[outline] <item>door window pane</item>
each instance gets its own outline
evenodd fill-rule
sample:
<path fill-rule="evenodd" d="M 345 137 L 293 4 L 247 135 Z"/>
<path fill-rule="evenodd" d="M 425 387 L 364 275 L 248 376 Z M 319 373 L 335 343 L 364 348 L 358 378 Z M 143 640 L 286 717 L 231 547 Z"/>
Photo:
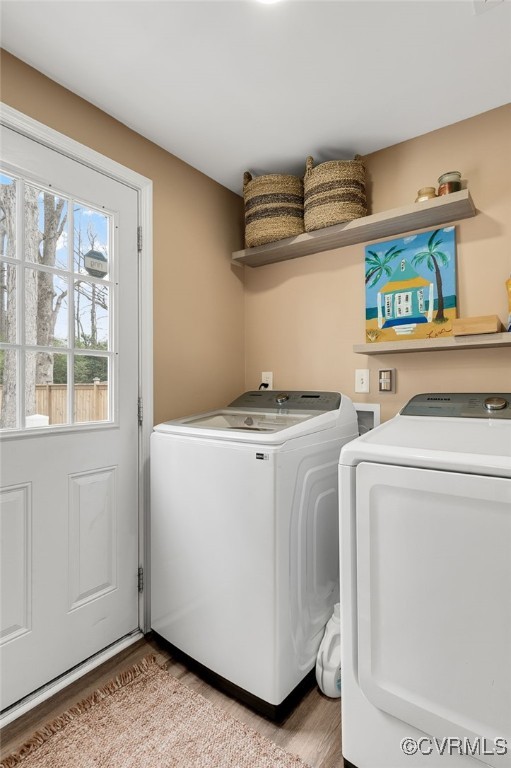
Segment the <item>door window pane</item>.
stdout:
<path fill-rule="evenodd" d="M 8 349 L 2 349 L 0 352 L 0 428 L 5 429 L 16 429 L 18 425 L 17 412 L 18 414 L 17 403 L 18 389 L 17 385 L 18 377 L 18 354 L 16 350 Z"/>
<path fill-rule="evenodd" d="M 26 260 L 37 264 L 39 260 L 40 229 L 39 231 L 39 211 L 38 200 L 39 190 L 26 184 L 25 188 L 23 217 L 24 219 L 24 256 Z"/>
<path fill-rule="evenodd" d="M 68 338 L 68 283 L 67 278 L 56 273 L 48 272 L 42 270 L 26 269 L 25 274 L 25 343 L 30 345 L 45 346 L 62 346 L 67 344 Z"/>
<path fill-rule="evenodd" d="M 6 262 L 0 262 L 0 342 L 13 344 L 16 343 L 16 294 L 17 268 L 13 265 Z"/>
<path fill-rule="evenodd" d="M 109 381 L 108 360 L 107 356 L 76 355 L 74 360 L 75 406 L 74 421 L 78 423 L 88 422 L 105 421 L 109 419 Z"/>
<path fill-rule="evenodd" d="M 75 343 L 77 347 L 104 350 L 109 349 L 109 287 L 99 283 L 88 282 L 84 280 L 76 280 L 74 290 L 75 326 Z"/>
<path fill-rule="evenodd" d="M 67 214 L 68 204 L 66 199 L 56 196 L 51 193 L 26 184 L 25 189 L 24 214 L 25 224 L 25 260 L 67 270 L 69 261 L 68 251 Z"/>
<path fill-rule="evenodd" d="M 74 271 L 80 274 L 92 276 L 98 278 L 108 278 L 109 266 L 109 249 L 110 217 L 101 212 L 90 207 L 74 203 Z"/>
<path fill-rule="evenodd" d="M 68 424 L 68 377 L 67 373 L 68 365 L 66 354 L 57 353 L 35 352 L 26 352 L 25 361 L 25 416 L 27 428 L 64 424 Z"/>
<path fill-rule="evenodd" d="M 5 174 L 0 172 L 0 255 L 4 257 L 16 258 L 16 180 Z"/>

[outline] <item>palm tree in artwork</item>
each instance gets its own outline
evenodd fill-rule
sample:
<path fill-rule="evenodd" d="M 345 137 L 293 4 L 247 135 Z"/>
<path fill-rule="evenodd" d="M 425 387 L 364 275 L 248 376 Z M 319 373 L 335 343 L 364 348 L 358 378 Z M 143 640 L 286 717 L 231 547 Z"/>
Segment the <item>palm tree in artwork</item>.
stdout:
<path fill-rule="evenodd" d="M 406 248 L 398 248 L 395 244 L 383 254 L 378 253 L 367 248 L 366 264 L 365 281 L 366 285 L 370 288 L 377 284 L 385 273 L 389 278 L 393 272 L 389 264 Z"/>
<path fill-rule="evenodd" d="M 443 241 L 441 237 L 438 237 L 440 230 L 436 229 L 432 234 L 429 239 L 425 249 L 416 253 L 412 260 L 412 264 L 415 266 L 425 263 L 430 271 L 434 271 L 435 275 L 437 290 L 437 299 L 438 301 L 435 322 L 448 322 L 444 314 L 444 302 L 442 282 L 442 278 L 440 268 L 448 265 L 450 258 L 448 254 L 440 250 L 440 246 Z"/>

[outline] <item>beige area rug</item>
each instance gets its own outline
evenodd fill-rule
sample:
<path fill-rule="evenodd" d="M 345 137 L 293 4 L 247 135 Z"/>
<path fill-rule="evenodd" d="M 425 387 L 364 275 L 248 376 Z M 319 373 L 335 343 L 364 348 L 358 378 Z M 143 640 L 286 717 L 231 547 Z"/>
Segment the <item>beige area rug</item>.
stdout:
<path fill-rule="evenodd" d="M 124 768 L 308 768 L 302 760 L 282 750 L 276 745 L 184 685 L 158 665 L 154 656 L 149 656 L 38 731 L 18 752 L 4 759 L 0 764 L 1 768 Z"/>

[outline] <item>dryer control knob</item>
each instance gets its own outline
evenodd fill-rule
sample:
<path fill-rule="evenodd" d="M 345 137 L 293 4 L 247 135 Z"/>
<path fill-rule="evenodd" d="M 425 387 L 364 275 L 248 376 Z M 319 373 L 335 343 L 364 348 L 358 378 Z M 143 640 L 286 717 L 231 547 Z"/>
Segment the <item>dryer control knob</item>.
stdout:
<path fill-rule="evenodd" d="M 281 404 L 285 403 L 289 399 L 289 395 L 285 393 L 281 393 L 276 396 L 276 403 L 280 405 Z"/>
<path fill-rule="evenodd" d="M 485 408 L 489 411 L 501 410 L 507 407 L 508 402 L 505 398 L 499 397 L 490 397 L 485 399 L 484 404 Z"/>

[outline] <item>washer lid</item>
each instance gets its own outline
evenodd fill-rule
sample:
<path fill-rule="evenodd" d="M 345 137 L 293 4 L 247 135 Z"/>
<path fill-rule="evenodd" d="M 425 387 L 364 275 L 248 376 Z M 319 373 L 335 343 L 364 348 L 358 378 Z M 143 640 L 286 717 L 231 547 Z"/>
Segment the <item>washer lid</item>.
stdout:
<path fill-rule="evenodd" d="M 280 413 L 276 411 L 264 413 L 254 411 L 227 408 L 187 417 L 163 423 L 154 427 L 154 432 L 184 436 L 189 438 L 221 440 L 236 442 L 279 445 L 297 437 L 332 428 L 340 431 L 339 411 L 320 413 L 313 411 L 298 413 Z M 354 413 L 353 419 L 354 425 L 357 419 Z M 345 424 L 344 431 L 348 429 L 349 424 Z M 350 437 L 354 435 L 352 430 Z"/>
<path fill-rule="evenodd" d="M 154 427 L 155 432 L 198 438 L 279 445 L 296 438 L 331 429 L 334 436 L 352 439 L 358 434 L 358 430 L 355 410 L 349 398 L 333 392 L 281 392 L 271 391 L 262 393 L 256 392 L 247 392 L 225 408 L 181 418 L 163 423 Z M 283 405 L 277 405 L 277 401 L 286 395 Z"/>
<path fill-rule="evenodd" d="M 317 413 L 306 413 L 294 414 L 273 412 L 267 413 L 259 413 L 252 411 L 246 411 L 227 408 L 181 419 L 174 422 L 168 422 L 169 426 L 174 426 L 178 424 L 198 429 L 215 430 L 239 430 L 256 433 L 274 433 L 301 423 L 317 415 Z"/>
<path fill-rule="evenodd" d="M 340 463 L 353 466 L 363 462 L 372 462 L 414 467 L 434 468 L 476 474 L 511 477 L 511 419 L 495 417 L 490 411 L 485 417 L 468 415 L 464 416 L 438 415 L 409 415 L 413 399 L 399 415 L 368 433 L 345 445 L 341 450 Z M 511 395 L 497 395 L 511 401 Z M 435 400 L 440 407 L 447 401 Z M 424 408 L 424 404 L 416 403 L 417 408 Z M 464 395 L 465 398 L 481 396 Z"/>

